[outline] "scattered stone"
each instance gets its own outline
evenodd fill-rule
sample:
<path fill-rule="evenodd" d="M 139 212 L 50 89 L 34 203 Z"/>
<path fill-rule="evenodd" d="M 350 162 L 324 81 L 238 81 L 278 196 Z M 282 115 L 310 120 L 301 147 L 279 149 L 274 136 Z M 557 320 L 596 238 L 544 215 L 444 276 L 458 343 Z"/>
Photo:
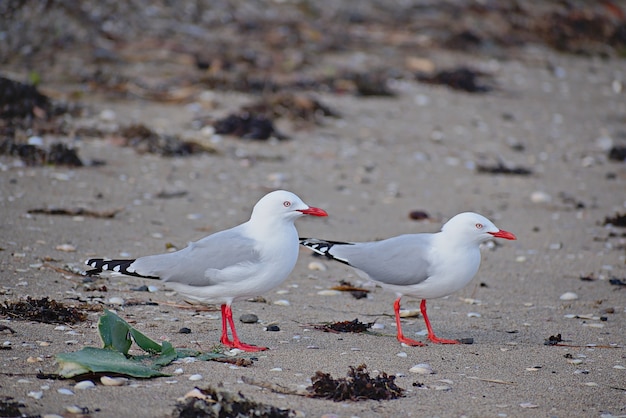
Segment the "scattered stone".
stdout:
<path fill-rule="evenodd" d="M 573 300 L 577 300 L 579 298 L 577 294 L 573 292 L 565 292 L 560 296 L 560 300 L 567 301 Z"/>

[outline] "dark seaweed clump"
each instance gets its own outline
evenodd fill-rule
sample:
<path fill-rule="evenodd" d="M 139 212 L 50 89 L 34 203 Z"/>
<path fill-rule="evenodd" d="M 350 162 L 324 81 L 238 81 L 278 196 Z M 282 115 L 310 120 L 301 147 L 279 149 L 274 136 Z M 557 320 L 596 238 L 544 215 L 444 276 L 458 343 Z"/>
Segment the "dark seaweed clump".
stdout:
<path fill-rule="evenodd" d="M 312 393 L 311 397 L 318 397 L 332 400 L 337 402 L 347 400 L 355 401 L 366 400 L 383 400 L 396 399 L 402 396 L 404 390 L 395 384 L 395 376 L 388 376 L 385 372 L 381 372 L 376 378 L 371 378 L 364 363 L 356 368 L 351 365 L 346 378 L 333 379 L 330 374 L 319 371 L 312 377 L 312 386 L 308 388 Z"/>

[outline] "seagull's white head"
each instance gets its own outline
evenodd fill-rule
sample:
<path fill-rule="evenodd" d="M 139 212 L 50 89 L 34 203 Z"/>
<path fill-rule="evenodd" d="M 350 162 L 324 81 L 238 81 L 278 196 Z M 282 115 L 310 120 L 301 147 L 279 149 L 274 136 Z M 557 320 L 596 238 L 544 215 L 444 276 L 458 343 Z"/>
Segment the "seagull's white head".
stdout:
<path fill-rule="evenodd" d="M 471 212 L 464 212 L 455 216 L 442 226 L 442 231 L 447 235 L 453 235 L 455 239 L 462 240 L 479 244 L 490 239 L 497 238 L 501 238 L 509 240 L 516 240 L 516 236 L 510 232 L 502 230 L 497 227 L 487 218 L 479 214 Z"/>
<path fill-rule="evenodd" d="M 299 217 L 304 215 L 319 216 L 328 216 L 324 210 L 315 207 L 311 207 L 306 204 L 296 195 L 290 192 L 282 190 L 277 190 L 266 195 L 257 202 L 253 209 L 251 219 L 285 219 L 294 220 Z"/>

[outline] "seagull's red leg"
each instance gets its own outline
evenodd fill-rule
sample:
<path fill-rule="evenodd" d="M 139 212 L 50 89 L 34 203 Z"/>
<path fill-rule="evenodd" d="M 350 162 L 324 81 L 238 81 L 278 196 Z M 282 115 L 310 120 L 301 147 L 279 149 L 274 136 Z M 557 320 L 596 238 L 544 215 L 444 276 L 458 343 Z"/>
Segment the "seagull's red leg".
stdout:
<path fill-rule="evenodd" d="M 236 332 L 232 314 L 231 306 L 227 304 L 222 306 L 223 314 L 228 322 L 230 326 L 232 335 L 232 341 L 228 340 L 228 336 L 224 341 L 224 334 L 222 337 L 222 343 L 227 346 L 231 348 L 236 348 L 241 350 L 250 352 L 263 351 L 268 349 L 267 347 L 263 347 L 246 344 L 241 342 L 238 337 Z"/>
<path fill-rule="evenodd" d="M 431 342 L 439 344 L 459 344 L 460 342 L 456 340 L 443 339 L 436 337 L 434 333 L 427 314 L 426 301 L 425 299 L 422 299 L 420 306 L 421 312 L 424 318 L 428 333 L 428 338 Z"/>
<path fill-rule="evenodd" d="M 406 344 L 410 346 L 424 346 L 425 344 L 421 342 L 412 339 L 406 338 L 403 334 L 401 326 L 400 317 L 400 303 L 401 297 L 398 297 L 394 303 L 394 310 L 397 328 L 397 340 L 402 343 Z"/>
<path fill-rule="evenodd" d="M 222 329 L 222 333 L 220 341 L 222 344 L 228 347 L 233 347 L 233 342 L 229 339 L 228 335 L 227 320 L 228 313 L 227 312 L 227 305 L 222 303 L 221 308 Z"/>

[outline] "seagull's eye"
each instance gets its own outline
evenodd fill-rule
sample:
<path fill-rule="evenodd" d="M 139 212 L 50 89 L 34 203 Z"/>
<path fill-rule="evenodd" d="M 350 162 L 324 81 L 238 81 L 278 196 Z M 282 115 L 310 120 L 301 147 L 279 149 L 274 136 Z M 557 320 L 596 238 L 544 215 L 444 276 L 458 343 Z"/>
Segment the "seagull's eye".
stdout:
<path fill-rule="evenodd" d="M 475 227 L 480 230 L 481 229 L 483 228 L 483 224 L 479 223 L 476 223 Z"/>
<path fill-rule="evenodd" d="M 287 208 L 291 206 L 291 202 L 289 201 L 284 201 L 283 204 L 283 206 Z"/>

